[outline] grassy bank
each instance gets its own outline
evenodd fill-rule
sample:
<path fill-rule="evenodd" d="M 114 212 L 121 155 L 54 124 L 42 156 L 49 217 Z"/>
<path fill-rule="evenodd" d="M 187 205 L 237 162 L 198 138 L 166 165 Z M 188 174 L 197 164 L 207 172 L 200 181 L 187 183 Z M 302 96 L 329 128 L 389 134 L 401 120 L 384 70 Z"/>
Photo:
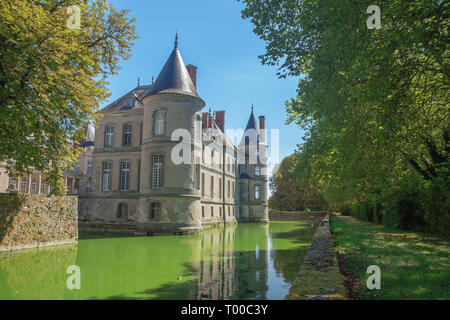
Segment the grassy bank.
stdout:
<path fill-rule="evenodd" d="M 450 246 L 448 241 L 428 235 L 389 228 L 384 226 L 358 220 L 354 218 L 345 216 L 338 216 L 332 218 L 331 225 L 332 234 L 338 254 L 339 264 L 345 278 L 350 297 L 354 299 L 450 299 Z M 370 275 L 365 272 L 369 265 L 378 265 L 381 270 L 381 290 L 367 290 L 366 281 Z"/>

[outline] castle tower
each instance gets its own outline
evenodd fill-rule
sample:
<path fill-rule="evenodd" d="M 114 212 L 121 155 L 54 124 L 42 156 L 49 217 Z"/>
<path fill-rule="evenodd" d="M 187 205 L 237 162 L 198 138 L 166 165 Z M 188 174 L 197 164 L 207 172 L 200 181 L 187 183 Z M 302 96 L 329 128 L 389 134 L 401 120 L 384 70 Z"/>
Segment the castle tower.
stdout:
<path fill-rule="evenodd" d="M 138 232 L 149 234 L 170 233 L 194 233 L 201 230 L 200 190 L 196 188 L 199 168 L 195 163 L 195 152 L 181 152 L 174 152 L 174 148 L 179 147 L 179 138 L 171 139 L 173 132 L 178 129 L 184 129 L 188 131 L 192 139 L 197 139 L 195 121 L 201 121 L 201 111 L 205 104 L 198 94 L 190 73 L 195 72 L 192 68 L 188 70 L 184 63 L 178 48 L 178 37 L 176 37 L 174 49 L 165 64 L 155 82 L 142 96 L 141 100 L 144 110 L 141 153 L 140 186 L 136 225 Z M 173 153 L 183 157 L 188 156 L 190 161 L 179 164 L 174 161 Z M 199 145 L 189 145 L 189 151 L 201 148 L 201 139 Z"/>
<path fill-rule="evenodd" d="M 254 114 L 252 105 L 251 113 L 245 131 L 238 148 L 238 173 L 240 182 L 239 187 L 240 192 L 239 217 L 239 222 L 268 222 L 267 188 L 267 146 L 265 136 L 265 119 L 263 115 L 259 117 L 260 123 L 258 127 Z"/>

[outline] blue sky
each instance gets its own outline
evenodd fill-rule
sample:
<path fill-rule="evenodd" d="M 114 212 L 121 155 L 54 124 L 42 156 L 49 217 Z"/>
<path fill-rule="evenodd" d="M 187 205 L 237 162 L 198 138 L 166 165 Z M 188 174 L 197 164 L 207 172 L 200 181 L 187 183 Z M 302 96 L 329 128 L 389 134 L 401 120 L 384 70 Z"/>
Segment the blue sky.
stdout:
<path fill-rule="evenodd" d="M 296 96 L 298 78 L 277 79 L 275 67 L 262 65 L 257 56 L 265 52 L 265 43 L 253 33 L 250 21 L 241 19 L 242 3 L 234 0 L 166 0 L 162 1 L 150 0 L 111 0 L 117 9 L 131 9 L 129 15 L 136 18 L 136 32 L 139 37 L 135 42 L 130 59 L 122 62 L 119 74 L 109 79 L 111 95 L 109 102 L 113 101 L 137 85 L 138 75 L 142 84 L 151 83 L 152 75 L 156 78 L 173 48 L 176 30 L 179 35 L 179 48 L 185 63 L 197 66 L 197 87 L 199 95 L 206 103 L 205 110 L 225 110 L 226 127 L 234 129 L 245 128 L 253 102 L 255 115 L 265 115 L 267 129 L 280 129 L 280 161 L 295 150 L 303 135 L 302 130 L 294 124 L 286 125 L 285 101 Z"/>

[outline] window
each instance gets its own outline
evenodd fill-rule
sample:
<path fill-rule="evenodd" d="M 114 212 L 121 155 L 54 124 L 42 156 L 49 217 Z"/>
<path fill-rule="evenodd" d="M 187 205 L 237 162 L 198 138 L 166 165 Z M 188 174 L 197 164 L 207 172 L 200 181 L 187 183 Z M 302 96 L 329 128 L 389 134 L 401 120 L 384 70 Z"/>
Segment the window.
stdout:
<path fill-rule="evenodd" d="M 219 214 L 221 218 L 222 216 L 222 207 L 219 207 Z"/>
<path fill-rule="evenodd" d="M 122 219 L 126 219 L 128 216 L 128 203 L 119 203 L 117 213 L 117 218 Z"/>
<path fill-rule="evenodd" d="M 210 195 L 211 193 L 211 198 L 215 197 L 214 196 L 214 176 L 211 176 L 211 182 L 210 189 L 211 187 L 211 191 Z"/>
<path fill-rule="evenodd" d="M 27 177 L 23 177 L 21 180 L 21 183 L 20 190 L 22 193 L 26 193 L 27 189 Z"/>
<path fill-rule="evenodd" d="M 233 197 L 234 199 L 235 195 L 235 184 L 236 183 L 232 182 Z"/>
<path fill-rule="evenodd" d="M 219 178 L 219 198 L 222 198 L 222 178 Z"/>
<path fill-rule="evenodd" d="M 230 206 L 228 206 L 228 216 L 230 216 Z"/>
<path fill-rule="evenodd" d="M 105 127 L 105 137 L 104 146 L 107 147 L 111 147 L 113 146 L 114 134 L 114 126 L 110 125 Z"/>
<path fill-rule="evenodd" d="M 211 217 L 214 217 L 214 208 L 215 207 L 211 206 Z"/>
<path fill-rule="evenodd" d="M 149 217 L 150 219 L 154 219 L 160 215 L 161 211 L 161 202 L 157 201 L 155 201 L 150 203 L 150 208 Z"/>
<path fill-rule="evenodd" d="M 226 160 L 228 161 L 227 165 L 227 169 L 229 173 L 230 171 L 230 163 L 231 165 L 230 161 L 231 163 L 230 159 Z"/>
<path fill-rule="evenodd" d="M 254 172 L 255 172 L 255 176 L 260 176 L 261 172 L 261 168 L 258 166 L 256 166 Z"/>
<path fill-rule="evenodd" d="M 196 189 L 200 189 L 200 158 L 198 157 L 196 157 L 196 163 L 194 164 L 195 168 L 195 181 Z"/>
<path fill-rule="evenodd" d="M 227 197 L 230 198 L 230 180 L 228 180 L 227 185 Z"/>
<path fill-rule="evenodd" d="M 112 167 L 112 163 L 110 162 L 104 162 L 103 165 L 102 184 L 102 191 L 107 192 L 111 190 Z"/>
<path fill-rule="evenodd" d="M 213 162 L 215 162 L 214 157 L 215 159 L 215 151 L 213 148 L 211 151 L 211 164 L 213 167 L 215 163 Z"/>
<path fill-rule="evenodd" d="M 256 185 L 255 188 L 255 198 L 256 200 L 260 200 L 261 198 L 261 187 L 258 185 Z"/>
<path fill-rule="evenodd" d="M 75 165 L 74 172 L 78 174 L 80 170 L 80 164 L 78 160 Z"/>
<path fill-rule="evenodd" d="M 122 144 L 123 146 L 132 145 L 132 132 L 133 130 L 131 122 L 123 125 L 123 131 Z"/>
<path fill-rule="evenodd" d="M 47 187 L 46 181 L 44 178 L 41 183 L 41 187 L 40 192 L 42 194 L 47 194 L 47 190 L 48 192 Z"/>
<path fill-rule="evenodd" d="M 205 175 L 203 172 L 201 175 L 201 195 L 204 196 L 205 194 Z"/>
<path fill-rule="evenodd" d="M 88 160 L 87 163 L 87 175 L 91 175 L 92 173 L 92 161 Z"/>
<path fill-rule="evenodd" d="M 202 216 L 204 219 L 205 215 L 205 209 L 203 205 L 202 207 Z"/>
<path fill-rule="evenodd" d="M 121 164 L 120 184 L 120 190 L 123 191 L 127 191 L 129 190 L 130 172 L 131 162 L 129 161 L 123 161 Z"/>
<path fill-rule="evenodd" d="M 164 134 L 164 112 L 163 110 L 159 110 L 154 112 L 154 134 L 155 136 L 159 136 Z"/>
<path fill-rule="evenodd" d="M 36 178 L 32 178 L 32 183 L 31 192 L 32 194 L 36 194 L 38 193 L 37 190 L 37 180 Z"/>
<path fill-rule="evenodd" d="M 161 154 L 154 154 L 153 156 L 153 160 L 152 181 L 152 187 L 154 188 L 158 188 L 163 187 L 164 175 L 164 156 Z"/>

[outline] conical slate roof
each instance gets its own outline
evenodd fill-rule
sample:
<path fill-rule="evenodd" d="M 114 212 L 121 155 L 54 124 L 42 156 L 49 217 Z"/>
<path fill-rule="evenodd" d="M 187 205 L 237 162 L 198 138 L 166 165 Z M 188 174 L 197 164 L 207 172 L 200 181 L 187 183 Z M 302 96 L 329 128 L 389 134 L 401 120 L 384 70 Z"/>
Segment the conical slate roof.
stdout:
<path fill-rule="evenodd" d="M 162 93 L 170 93 L 187 95 L 199 98 L 198 94 L 181 56 L 176 39 L 174 48 L 152 87 L 144 94 L 144 97 L 155 94 Z"/>
<path fill-rule="evenodd" d="M 252 129 L 256 130 L 258 128 L 257 123 L 255 119 L 253 111 L 253 106 L 252 109 L 251 114 L 246 127 L 245 131 L 250 130 L 248 129 Z"/>

